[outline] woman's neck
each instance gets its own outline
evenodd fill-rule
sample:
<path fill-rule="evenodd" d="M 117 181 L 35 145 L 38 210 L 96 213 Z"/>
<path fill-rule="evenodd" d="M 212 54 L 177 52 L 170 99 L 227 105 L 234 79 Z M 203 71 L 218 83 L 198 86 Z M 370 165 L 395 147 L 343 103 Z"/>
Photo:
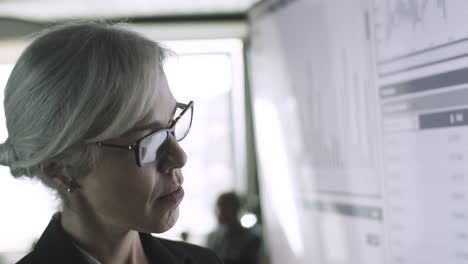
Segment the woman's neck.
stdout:
<path fill-rule="evenodd" d="M 106 223 L 103 219 L 99 219 L 96 215 L 85 215 L 79 214 L 66 208 L 62 211 L 61 219 L 61 223 L 64 229 L 75 241 L 78 246 L 103 264 L 109 263 L 118 264 L 137 264 L 148 263 L 138 232 L 133 230 L 124 230 Z"/>

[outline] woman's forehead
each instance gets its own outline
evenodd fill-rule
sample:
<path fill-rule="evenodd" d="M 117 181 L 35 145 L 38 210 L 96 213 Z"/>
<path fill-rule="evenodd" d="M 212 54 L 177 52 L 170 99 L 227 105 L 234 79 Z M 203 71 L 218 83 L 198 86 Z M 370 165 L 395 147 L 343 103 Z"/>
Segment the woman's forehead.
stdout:
<path fill-rule="evenodd" d="M 136 123 L 136 125 L 121 136 L 117 140 L 127 140 L 132 141 L 136 140 L 152 131 L 163 129 L 168 127 L 169 123 L 173 118 L 173 116 L 177 107 L 175 101 L 169 109 L 169 111 L 161 111 L 153 110 L 157 107 L 153 107 L 152 109 L 143 119 Z"/>
<path fill-rule="evenodd" d="M 155 103 L 148 114 L 144 118 L 138 122 L 135 127 L 144 126 L 155 126 L 159 125 L 165 128 L 172 119 L 177 107 L 175 100 L 168 100 L 159 103 Z"/>
<path fill-rule="evenodd" d="M 152 105 L 151 106 L 148 113 L 140 120 L 135 124 L 135 126 L 123 135 L 126 136 L 132 134 L 140 134 L 135 132 L 150 130 L 162 129 L 167 127 L 169 123 L 172 119 L 177 107 L 177 103 L 170 90 L 167 81 L 165 77 L 164 72 L 160 71 L 162 72 L 161 77 L 157 86 L 157 92 L 153 94 L 153 98 L 149 99 L 151 101 L 147 102 Z"/>
<path fill-rule="evenodd" d="M 170 120 L 171 121 L 174 114 L 177 108 L 177 103 L 174 97 L 170 91 L 166 80 L 165 84 L 161 83 L 159 87 L 159 92 L 155 94 L 151 101 L 151 107 L 149 111 L 134 127 L 143 126 L 147 126 L 151 124 L 159 124 L 166 127 Z"/>
<path fill-rule="evenodd" d="M 156 100 L 153 100 L 151 110 L 138 122 L 137 122 L 133 130 L 143 130 L 139 127 L 154 127 L 161 126 L 161 128 L 165 128 L 172 119 L 177 107 L 177 104 L 175 100 L 172 96 L 165 98 L 162 96 L 157 96 Z"/>

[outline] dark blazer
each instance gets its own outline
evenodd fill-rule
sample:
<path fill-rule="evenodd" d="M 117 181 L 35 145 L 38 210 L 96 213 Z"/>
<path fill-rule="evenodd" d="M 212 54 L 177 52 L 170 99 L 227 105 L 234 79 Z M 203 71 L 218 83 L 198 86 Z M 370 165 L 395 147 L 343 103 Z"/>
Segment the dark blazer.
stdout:
<path fill-rule="evenodd" d="M 53 217 L 46 229 L 34 247 L 33 250 L 16 264 L 86 264 L 88 263 L 80 251 L 74 246 L 72 238 L 63 230 L 60 221 L 60 214 L 56 213 Z M 140 236 L 145 254 L 149 259 L 150 263 L 167 264 L 177 263 L 194 264 L 209 264 L 214 263 L 218 264 L 222 263 L 216 255 L 210 250 L 197 246 L 186 243 L 173 241 L 157 238 L 145 233 L 140 233 Z"/>

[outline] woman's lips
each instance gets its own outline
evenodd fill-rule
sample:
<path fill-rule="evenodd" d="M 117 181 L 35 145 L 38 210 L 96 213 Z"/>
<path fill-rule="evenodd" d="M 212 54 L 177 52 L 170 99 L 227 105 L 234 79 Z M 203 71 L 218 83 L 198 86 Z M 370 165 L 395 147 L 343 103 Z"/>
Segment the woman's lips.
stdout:
<path fill-rule="evenodd" d="M 183 199 L 184 195 L 184 189 L 180 185 L 176 190 L 166 195 L 160 197 L 158 200 L 163 201 L 168 201 L 177 203 L 181 201 Z"/>

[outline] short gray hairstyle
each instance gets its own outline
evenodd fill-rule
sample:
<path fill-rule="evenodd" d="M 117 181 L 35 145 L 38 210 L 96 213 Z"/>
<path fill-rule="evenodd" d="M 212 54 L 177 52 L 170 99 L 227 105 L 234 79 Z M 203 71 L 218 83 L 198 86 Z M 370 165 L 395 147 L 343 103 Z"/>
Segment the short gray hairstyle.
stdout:
<path fill-rule="evenodd" d="M 55 163 L 89 169 L 94 168 L 99 153 L 95 142 L 118 137 L 130 129 L 150 111 L 153 97 L 158 93 L 157 85 L 163 62 L 168 52 L 157 43 L 129 30 L 122 24 L 111 24 L 100 22 L 76 22 L 56 26 L 41 32 L 22 54 L 13 69 L 5 89 L 4 105 L 8 138 L 0 147 L 0 164 L 10 167 L 11 174 L 15 177 L 25 176 L 32 178 L 39 176 L 37 166 Z"/>

